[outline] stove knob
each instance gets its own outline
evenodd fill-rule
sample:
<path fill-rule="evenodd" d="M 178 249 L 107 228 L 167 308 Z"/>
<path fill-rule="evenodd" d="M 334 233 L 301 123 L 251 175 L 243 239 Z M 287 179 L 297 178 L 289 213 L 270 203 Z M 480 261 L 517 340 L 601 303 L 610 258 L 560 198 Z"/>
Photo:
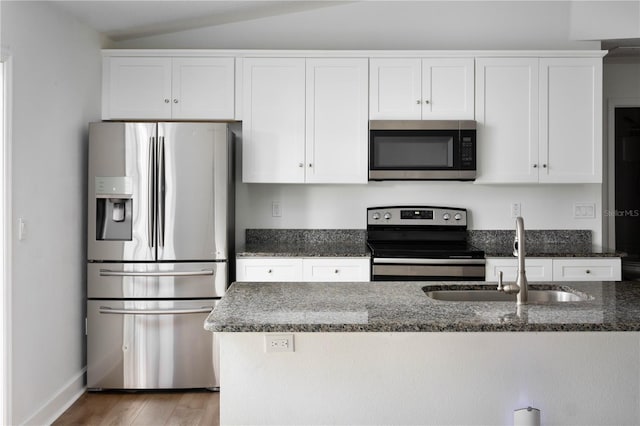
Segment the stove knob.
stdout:
<path fill-rule="evenodd" d="M 388 220 L 391 219 L 392 216 L 391 213 L 388 212 L 384 214 L 384 219 Z"/>
<path fill-rule="evenodd" d="M 380 218 L 380 214 L 378 213 L 373 213 L 372 218 L 375 220 L 379 220 Z"/>
<path fill-rule="evenodd" d="M 443 216 L 443 220 L 448 221 L 450 218 L 450 214 L 448 213 L 444 213 Z"/>
<path fill-rule="evenodd" d="M 454 216 L 454 218 L 457 222 L 458 221 L 462 219 L 462 215 L 460 213 L 456 213 Z"/>

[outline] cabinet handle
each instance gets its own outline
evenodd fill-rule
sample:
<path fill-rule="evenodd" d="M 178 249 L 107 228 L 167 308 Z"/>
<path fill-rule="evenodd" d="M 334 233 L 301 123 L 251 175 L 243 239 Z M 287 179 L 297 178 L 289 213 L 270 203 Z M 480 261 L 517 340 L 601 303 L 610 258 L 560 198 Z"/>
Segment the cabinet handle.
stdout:
<path fill-rule="evenodd" d="M 308 166 L 310 168 L 312 168 L 312 163 L 309 163 Z"/>
<path fill-rule="evenodd" d="M 174 99 L 173 101 L 176 105 L 178 103 L 178 99 Z"/>
<path fill-rule="evenodd" d="M 537 164 L 533 164 L 533 168 L 537 168 L 539 166 Z"/>
<path fill-rule="evenodd" d="M 169 103 L 171 101 L 168 99 L 164 99 L 165 104 L 166 103 Z"/>
<path fill-rule="evenodd" d="M 268 272 L 270 275 L 272 273 L 272 269 L 268 269 L 267 273 Z"/>
<path fill-rule="evenodd" d="M 429 104 L 431 102 L 429 100 L 425 100 L 424 102 L 425 104 Z"/>
<path fill-rule="evenodd" d="M 304 168 L 304 164 L 303 163 L 299 163 L 298 167 L 302 168 L 303 166 Z"/>
<path fill-rule="evenodd" d="M 416 100 L 416 104 L 421 104 L 421 101 L 420 100 Z"/>
<path fill-rule="evenodd" d="M 590 274 L 591 271 L 587 269 L 586 272 L 586 274 Z"/>
<path fill-rule="evenodd" d="M 547 168 L 547 164 L 543 164 L 543 168 Z"/>
<path fill-rule="evenodd" d="M 335 269 L 334 272 L 336 274 L 340 273 L 339 272 L 339 269 Z"/>

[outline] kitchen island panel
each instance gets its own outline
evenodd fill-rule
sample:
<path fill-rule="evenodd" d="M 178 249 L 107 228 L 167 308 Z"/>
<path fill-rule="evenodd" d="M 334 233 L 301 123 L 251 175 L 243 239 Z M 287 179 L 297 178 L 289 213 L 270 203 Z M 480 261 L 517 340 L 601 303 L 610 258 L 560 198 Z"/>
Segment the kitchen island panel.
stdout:
<path fill-rule="evenodd" d="M 222 392 L 221 397 L 221 424 L 258 424 L 262 425 L 309 424 L 513 424 L 513 410 L 529 406 L 540 409 L 543 424 L 581 425 L 586 424 L 640 424 L 640 332 L 499 333 L 320 333 L 294 333 L 294 352 L 265 352 L 265 333 L 223 333 L 221 339 Z"/>

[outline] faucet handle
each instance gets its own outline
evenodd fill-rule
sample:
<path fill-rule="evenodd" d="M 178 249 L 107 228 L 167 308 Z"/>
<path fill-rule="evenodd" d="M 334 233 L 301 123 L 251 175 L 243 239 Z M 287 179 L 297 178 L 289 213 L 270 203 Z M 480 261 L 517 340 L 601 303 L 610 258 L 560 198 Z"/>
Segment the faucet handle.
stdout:
<path fill-rule="evenodd" d="M 497 290 L 499 291 L 503 291 L 503 271 L 498 271 L 498 279 Z"/>

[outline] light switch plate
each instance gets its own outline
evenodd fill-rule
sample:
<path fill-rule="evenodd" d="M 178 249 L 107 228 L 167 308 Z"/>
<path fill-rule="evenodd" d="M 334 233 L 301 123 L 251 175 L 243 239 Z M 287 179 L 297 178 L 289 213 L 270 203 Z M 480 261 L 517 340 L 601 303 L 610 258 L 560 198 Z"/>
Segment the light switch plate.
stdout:
<path fill-rule="evenodd" d="M 572 217 L 582 219 L 595 219 L 595 203 L 574 203 L 574 213 Z"/>

